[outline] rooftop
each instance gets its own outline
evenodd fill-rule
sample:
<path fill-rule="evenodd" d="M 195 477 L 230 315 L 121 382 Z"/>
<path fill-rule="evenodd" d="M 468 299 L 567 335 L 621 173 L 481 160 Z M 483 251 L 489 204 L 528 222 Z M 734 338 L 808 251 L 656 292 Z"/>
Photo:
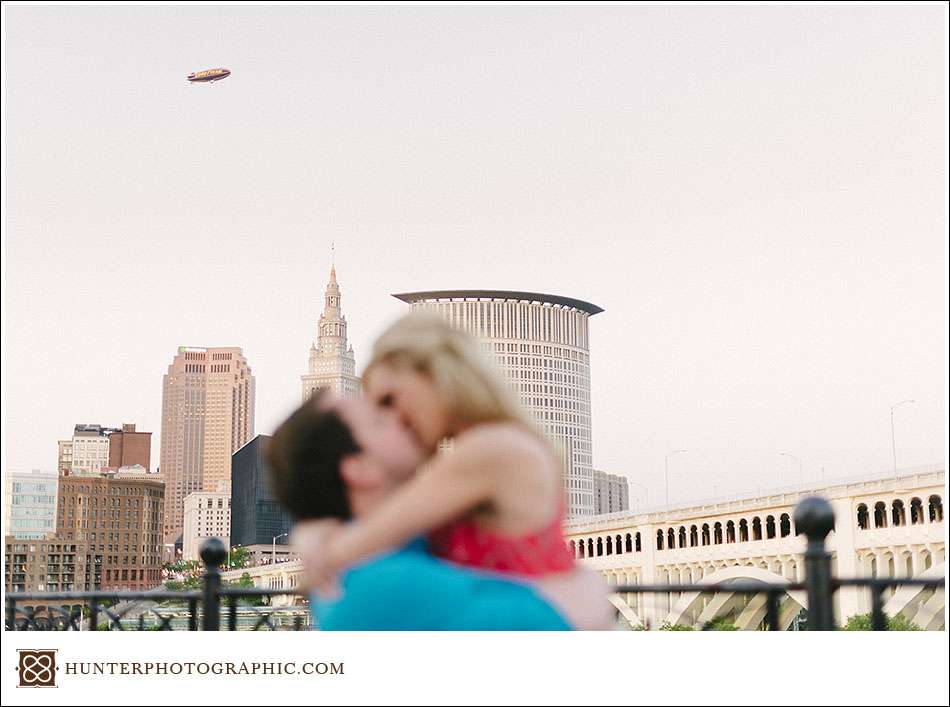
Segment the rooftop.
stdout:
<path fill-rule="evenodd" d="M 519 291 L 495 290 L 453 290 L 427 291 L 393 294 L 392 296 L 402 301 L 409 303 L 431 300 L 477 300 L 534 302 L 578 309 L 591 315 L 603 312 L 603 308 L 588 302 L 577 299 L 556 295 Z"/>

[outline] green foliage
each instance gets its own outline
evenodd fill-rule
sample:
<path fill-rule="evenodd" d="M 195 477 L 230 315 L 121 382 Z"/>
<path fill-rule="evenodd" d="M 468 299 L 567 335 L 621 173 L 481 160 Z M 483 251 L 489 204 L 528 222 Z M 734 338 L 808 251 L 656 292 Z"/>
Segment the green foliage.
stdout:
<path fill-rule="evenodd" d="M 251 552 L 246 547 L 240 546 L 233 546 L 230 550 L 228 565 L 228 569 L 235 569 L 248 567 L 251 561 Z"/>
<path fill-rule="evenodd" d="M 169 580 L 165 582 L 164 589 L 171 592 L 182 592 L 196 590 L 201 588 L 201 579 L 199 575 L 185 577 L 184 580 Z M 183 606 L 185 601 L 181 599 L 163 599 L 158 602 L 160 606 L 170 607 Z"/>
<path fill-rule="evenodd" d="M 117 603 L 116 600 L 104 598 L 96 601 L 97 606 L 100 607 L 99 615 L 102 616 L 102 610 L 113 606 Z M 83 618 L 87 618 L 91 617 L 91 607 L 88 605 L 83 605 L 82 610 L 82 614 Z"/>
<path fill-rule="evenodd" d="M 703 625 L 701 630 L 706 631 L 737 631 L 740 629 L 732 622 L 733 616 L 722 616 L 707 622 Z M 692 626 L 680 624 L 671 624 L 665 621 L 659 628 L 660 631 L 693 631 L 697 629 Z"/>
<path fill-rule="evenodd" d="M 179 560 L 173 563 L 165 563 L 163 567 L 166 571 L 174 573 L 191 573 L 200 570 L 200 563 L 194 560 Z"/>
<path fill-rule="evenodd" d="M 254 584 L 250 574 L 245 571 L 237 581 L 226 582 L 227 586 L 250 589 L 254 588 Z M 261 606 L 265 605 L 264 597 L 248 597 L 239 599 L 239 604 L 254 606 Z"/>
<path fill-rule="evenodd" d="M 865 614 L 859 614 L 849 617 L 842 630 L 851 631 L 868 631 L 872 630 L 872 616 L 870 612 Z M 893 617 L 886 617 L 886 630 L 891 631 L 921 631 L 920 627 L 910 621 L 905 617 L 901 615 L 897 615 Z"/>
<path fill-rule="evenodd" d="M 163 568 L 167 577 L 165 588 L 170 591 L 183 591 L 191 589 L 197 589 L 200 585 L 200 579 L 202 575 L 202 568 L 198 562 L 191 560 L 181 560 L 174 563 L 167 563 Z"/>
<path fill-rule="evenodd" d="M 168 580 L 165 584 L 165 589 L 168 591 L 180 592 L 193 590 L 201 587 L 201 580 L 199 576 L 187 576 L 183 581 L 175 580 Z"/>
<path fill-rule="evenodd" d="M 702 630 L 707 631 L 738 631 L 739 629 L 732 620 L 732 616 L 721 616 L 705 623 Z"/>
<path fill-rule="evenodd" d="M 888 618 L 887 623 L 887 630 L 892 631 L 918 631 L 922 630 L 921 628 L 902 615 L 899 614 Z"/>

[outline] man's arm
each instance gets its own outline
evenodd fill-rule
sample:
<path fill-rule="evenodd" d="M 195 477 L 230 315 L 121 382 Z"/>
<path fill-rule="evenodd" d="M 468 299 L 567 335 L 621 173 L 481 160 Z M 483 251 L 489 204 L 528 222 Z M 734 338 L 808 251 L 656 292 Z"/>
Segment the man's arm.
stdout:
<path fill-rule="evenodd" d="M 535 584 L 539 595 L 556 608 L 576 630 L 609 630 L 615 627 L 614 609 L 609 600 L 610 592 L 608 586 L 601 576 L 585 568 L 577 567 L 571 571 L 540 578 Z"/>

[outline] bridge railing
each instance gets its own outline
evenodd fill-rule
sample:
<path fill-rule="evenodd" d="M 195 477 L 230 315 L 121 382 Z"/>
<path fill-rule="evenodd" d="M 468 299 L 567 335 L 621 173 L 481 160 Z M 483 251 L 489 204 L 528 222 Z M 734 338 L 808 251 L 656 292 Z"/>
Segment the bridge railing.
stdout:
<path fill-rule="evenodd" d="M 88 630 L 175 630 L 176 626 L 188 630 L 221 631 L 223 613 L 225 630 L 237 630 L 242 623 L 251 630 L 268 629 L 298 630 L 311 627 L 308 606 L 262 607 L 241 606 L 241 600 L 268 599 L 284 596 L 307 598 L 299 589 L 258 589 L 223 586 L 219 567 L 226 559 L 226 548 L 218 538 L 209 538 L 200 551 L 205 567 L 200 588 L 193 591 L 6 593 L 6 630 L 82 630 L 88 615 Z M 800 502 L 793 513 L 796 526 L 807 538 L 804 581 L 795 583 L 775 583 L 733 580 L 696 584 L 625 585 L 613 588 L 619 594 L 694 594 L 724 592 L 743 595 L 765 595 L 765 629 L 781 629 L 780 601 L 787 592 L 805 592 L 808 630 L 831 630 L 835 628 L 833 601 L 834 593 L 844 587 L 866 588 L 871 594 L 871 629 L 886 630 L 888 621 L 883 609 L 884 592 L 889 588 L 904 585 L 938 589 L 944 587 L 945 578 L 837 578 L 832 575 L 831 556 L 825 546 L 825 539 L 835 524 L 832 506 L 822 497 L 809 497 Z M 116 608 L 118 602 L 178 602 L 176 609 L 149 608 L 134 620 L 124 618 L 134 607 Z"/>
<path fill-rule="evenodd" d="M 222 586 L 220 567 L 228 553 L 221 539 L 211 538 L 203 544 L 200 554 L 205 567 L 200 588 L 188 591 L 95 591 L 23 593 L 11 592 L 6 593 L 5 629 L 14 631 L 61 630 L 190 630 L 217 631 L 222 629 L 234 631 L 243 626 L 251 630 L 301 630 L 311 628 L 309 608 L 304 591 L 293 589 L 264 589 Z M 272 600 L 277 597 L 304 598 L 304 605 L 275 606 Z M 132 602 L 172 603 L 176 606 L 151 606 L 139 611 L 135 618 L 125 618 L 137 608 Z M 267 600 L 270 605 L 261 607 L 250 605 L 255 600 Z M 122 609 L 116 607 L 120 603 L 131 604 Z"/>
<path fill-rule="evenodd" d="M 877 631 L 887 630 L 887 617 L 884 612 L 883 596 L 887 589 L 902 586 L 917 586 L 937 590 L 945 587 L 945 578 L 898 578 L 835 578 L 832 573 L 832 558 L 825 546 L 826 538 L 834 527 L 834 511 L 827 499 L 815 496 L 804 499 L 796 506 L 794 513 L 795 526 L 805 535 L 807 542 L 804 558 L 805 581 L 794 583 L 744 582 L 732 580 L 694 584 L 621 585 L 613 589 L 618 594 L 658 595 L 663 594 L 703 594 L 723 592 L 748 596 L 766 595 L 764 627 L 768 630 L 780 630 L 780 601 L 783 595 L 792 591 L 806 592 L 807 630 L 827 631 L 835 629 L 833 598 L 836 591 L 843 587 L 865 588 L 870 592 L 871 616 L 871 629 Z"/>

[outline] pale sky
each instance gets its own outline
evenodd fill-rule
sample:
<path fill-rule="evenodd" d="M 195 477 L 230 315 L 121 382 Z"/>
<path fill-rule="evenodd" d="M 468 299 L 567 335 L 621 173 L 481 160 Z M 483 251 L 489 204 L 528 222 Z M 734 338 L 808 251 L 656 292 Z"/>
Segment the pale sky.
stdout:
<path fill-rule="evenodd" d="M 256 432 L 268 434 L 297 403 L 335 241 L 337 270 L 358 367 L 365 365 L 373 338 L 407 307 L 389 293 L 428 289 L 487 288 L 549 292 L 591 301 L 607 311 L 590 319 L 594 466 L 648 486 L 650 503 L 663 501 L 665 453 L 689 449 L 670 461 L 672 502 L 795 482 L 799 469 L 783 452 L 800 457 L 805 481 L 886 471 L 892 466 L 890 405 L 911 398 L 895 415 L 899 467 L 942 463 L 946 450 L 947 6 L 892 6 L 678 6 L 4 7 L 4 470 L 55 469 L 58 439 L 69 438 L 74 423 L 135 424 L 153 433 L 153 465 L 159 457 L 162 377 L 178 346 L 243 346 L 257 381 Z M 189 85 L 187 73 L 222 65 L 233 75 L 215 85 Z"/>

